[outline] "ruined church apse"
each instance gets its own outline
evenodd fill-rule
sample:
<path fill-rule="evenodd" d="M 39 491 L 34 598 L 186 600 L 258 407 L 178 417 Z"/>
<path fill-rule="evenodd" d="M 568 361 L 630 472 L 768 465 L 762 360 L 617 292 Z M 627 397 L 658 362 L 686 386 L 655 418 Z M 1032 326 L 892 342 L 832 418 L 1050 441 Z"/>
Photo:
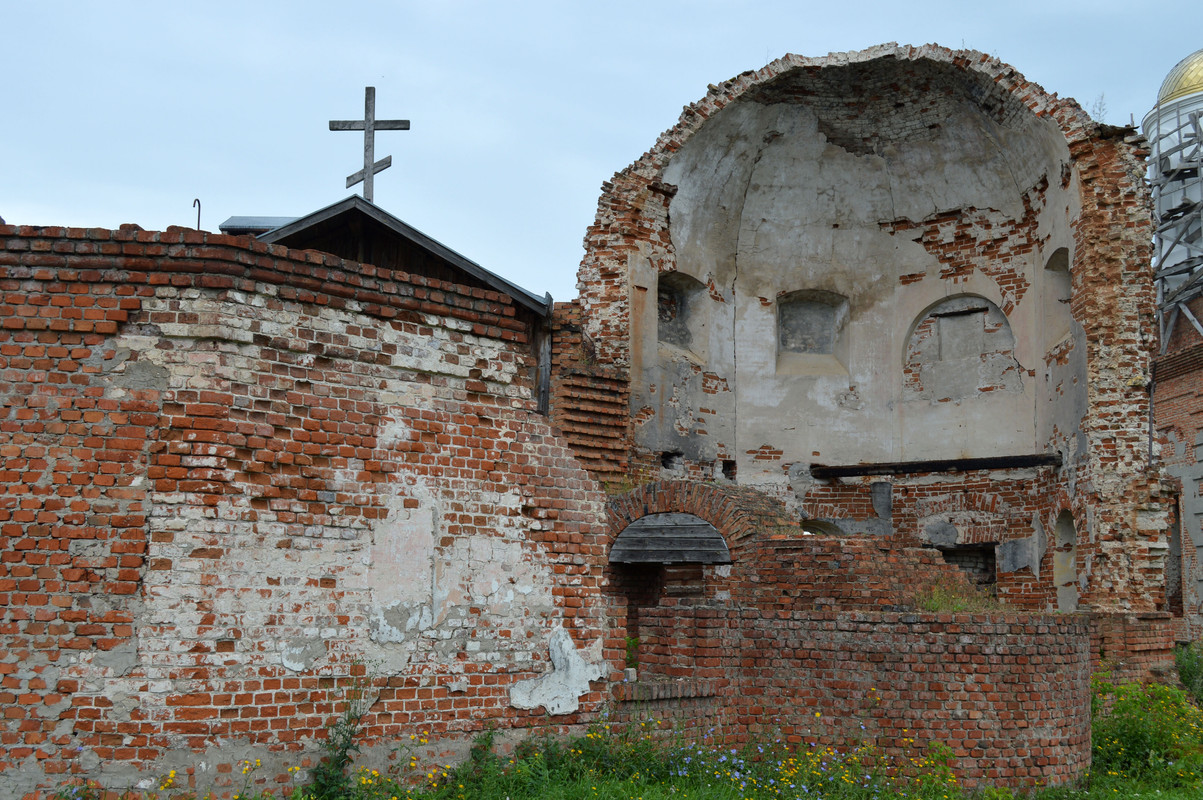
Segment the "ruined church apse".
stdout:
<path fill-rule="evenodd" d="M 832 464 L 1017 455 L 1057 450 L 1072 458 L 1086 405 L 1083 333 L 1070 314 L 1070 268 L 1079 190 L 1063 132 L 984 76 L 939 63 L 880 60 L 790 72 L 750 89 L 709 118 L 668 159 L 662 172 L 671 249 L 664 258 L 630 259 L 632 409 L 638 446 L 698 462 L 737 458 L 740 483 L 784 482 L 780 463 Z"/>

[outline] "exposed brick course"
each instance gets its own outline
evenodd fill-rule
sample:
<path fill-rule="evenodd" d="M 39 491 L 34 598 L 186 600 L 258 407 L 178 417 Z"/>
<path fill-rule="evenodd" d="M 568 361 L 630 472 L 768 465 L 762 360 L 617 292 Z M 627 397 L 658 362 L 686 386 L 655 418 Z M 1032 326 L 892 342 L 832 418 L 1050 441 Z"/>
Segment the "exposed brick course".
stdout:
<path fill-rule="evenodd" d="M 625 710 L 631 717 L 658 715 L 657 695 L 691 695 L 705 717 L 718 727 L 708 735 L 730 743 L 747 742 L 751 737 L 784 736 L 789 742 L 845 747 L 858 742 L 875 743 L 886 755 L 907 756 L 906 740 L 945 742 L 952 750 L 958 776 L 970 787 L 983 782 L 1020 786 L 1063 782 L 1080 776 L 1089 766 L 1090 621 L 1083 615 L 1057 616 L 894 613 L 715 608 L 707 603 L 679 604 L 645 611 L 640 631 L 660 648 L 674 651 L 674 662 L 698 677 L 678 684 L 677 692 L 661 690 L 653 676 L 623 693 L 624 700 L 646 700 L 643 708 Z"/>

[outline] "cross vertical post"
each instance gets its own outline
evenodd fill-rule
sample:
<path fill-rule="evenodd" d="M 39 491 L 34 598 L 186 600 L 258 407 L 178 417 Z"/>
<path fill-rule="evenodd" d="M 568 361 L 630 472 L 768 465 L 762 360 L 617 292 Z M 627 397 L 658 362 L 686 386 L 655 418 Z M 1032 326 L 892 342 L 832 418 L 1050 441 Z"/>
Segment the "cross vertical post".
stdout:
<path fill-rule="evenodd" d="M 362 181 L 364 185 L 363 194 L 365 200 L 373 202 L 374 174 L 391 166 L 391 155 L 376 162 L 374 158 L 374 138 L 376 130 L 410 130 L 410 120 L 375 120 L 375 87 L 365 87 L 365 111 L 363 120 L 330 120 L 329 125 L 330 131 L 349 130 L 364 130 L 364 165 L 362 169 L 348 176 L 346 185 L 347 189 Z"/>

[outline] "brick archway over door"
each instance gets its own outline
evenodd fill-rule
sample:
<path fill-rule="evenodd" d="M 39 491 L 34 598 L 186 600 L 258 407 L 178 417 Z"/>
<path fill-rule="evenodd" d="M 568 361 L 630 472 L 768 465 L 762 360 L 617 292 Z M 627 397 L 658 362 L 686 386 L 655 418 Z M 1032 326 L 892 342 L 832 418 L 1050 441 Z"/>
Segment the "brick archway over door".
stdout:
<path fill-rule="evenodd" d="M 679 512 L 690 513 L 710 523 L 723 535 L 733 559 L 738 560 L 737 551 L 742 541 L 759 531 L 769 534 L 787 532 L 793 535 L 801 535 L 800 523 L 790 516 L 784 505 L 756 490 L 732 485 L 703 484 L 686 481 L 659 481 L 646 484 L 622 495 L 611 498 L 607 505 L 607 519 L 610 531 L 607 553 L 617 535 L 632 522 L 649 514 Z"/>

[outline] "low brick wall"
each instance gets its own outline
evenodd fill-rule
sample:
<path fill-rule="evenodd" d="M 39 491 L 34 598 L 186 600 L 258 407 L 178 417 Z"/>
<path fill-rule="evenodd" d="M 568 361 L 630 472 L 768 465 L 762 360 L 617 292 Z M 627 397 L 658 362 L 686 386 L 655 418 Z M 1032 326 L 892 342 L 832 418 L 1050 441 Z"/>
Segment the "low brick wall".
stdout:
<path fill-rule="evenodd" d="M 1152 681 L 1173 682 L 1177 680 L 1173 651 L 1181 618 L 1175 619 L 1168 612 L 1140 614 L 1092 614 L 1091 643 L 1092 671 L 1107 673 L 1114 683 Z"/>
<path fill-rule="evenodd" d="M 661 682 L 704 685 L 715 694 L 704 703 L 706 716 L 723 724 L 710 735 L 734 743 L 783 735 L 793 742 L 842 747 L 861 740 L 877 744 L 888 756 L 914 755 L 916 746 L 939 740 L 951 748 L 955 772 L 969 786 L 985 781 L 1014 786 L 1064 783 L 1082 775 L 1090 765 L 1089 689 L 1092 621 L 1085 615 L 957 614 L 796 611 L 720 608 L 715 603 L 681 604 L 642 610 L 640 620 L 641 660 L 645 681 L 655 687 L 654 672 L 672 661 L 674 668 Z M 640 702 L 644 716 L 657 716 L 656 692 L 630 688 L 622 694 Z M 681 692 L 668 692 L 666 707 L 682 703 Z"/>

